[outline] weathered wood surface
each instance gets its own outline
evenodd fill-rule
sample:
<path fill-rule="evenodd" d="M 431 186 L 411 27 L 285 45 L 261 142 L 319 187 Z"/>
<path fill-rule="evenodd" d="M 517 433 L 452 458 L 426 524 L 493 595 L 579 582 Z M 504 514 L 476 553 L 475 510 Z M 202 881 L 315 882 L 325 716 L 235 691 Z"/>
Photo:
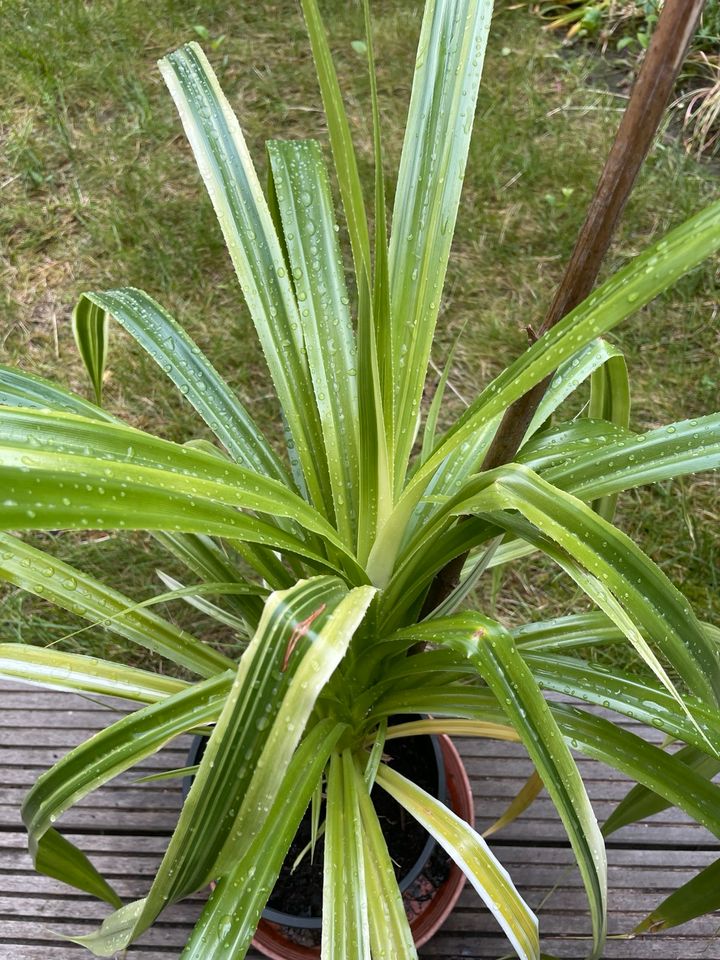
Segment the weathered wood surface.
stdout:
<path fill-rule="evenodd" d="M 20 801 L 38 774 L 125 708 L 117 701 L 115 711 L 76 695 L 5 683 L 0 686 L 0 960 L 81 960 L 88 952 L 58 940 L 54 933 L 87 933 L 108 909 L 82 894 L 33 872 L 19 813 Z M 78 805 L 61 819 L 59 827 L 88 854 L 124 898 L 143 896 L 173 828 L 180 802 L 178 786 L 172 781 L 140 785 L 132 782 L 144 773 L 183 765 L 188 743 L 185 737 Z M 491 840 L 493 846 L 530 903 L 539 912 L 544 949 L 562 958 L 582 958 L 586 952 L 589 926 L 583 889 L 562 828 L 548 799 L 543 794 L 524 816 Z M 624 934 L 670 891 L 720 855 L 720 841 L 675 810 L 618 832 L 608 844 L 611 934 Z M 458 742 L 473 784 L 478 826 L 490 824 L 502 811 L 530 773 L 530 764 L 519 745 L 470 740 Z M 494 960 L 508 955 L 508 946 L 472 890 L 467 887 L 446 926 L 420 953 L 426 960 Z M 720 917 L 700 919 L 666 935 L 609 941 L 605 956 L 610 960 L 720 960 Z M 176 960 L 202 905 L 200 895 L 174 907 L 128 953 L 140 960 Z M 598 763 L 578 761 L 599 819 L 603 819 L 627 789 L 627 782 Z M 659 732 L 629 724 L 646 738 L 659 742 Z"/>

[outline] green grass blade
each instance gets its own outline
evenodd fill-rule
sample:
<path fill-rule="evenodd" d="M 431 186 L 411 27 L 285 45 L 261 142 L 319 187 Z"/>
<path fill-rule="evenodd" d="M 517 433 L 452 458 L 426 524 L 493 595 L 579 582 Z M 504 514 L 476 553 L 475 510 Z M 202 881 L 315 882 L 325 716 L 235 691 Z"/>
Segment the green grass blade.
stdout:
<path fill-rule="evenodd" d="M 235 863 L 227 874 L 220 878 L 181 956 L 181 960 L 207 960 L 211 956 L 230 956 L 239 960 L 245 956 L 269 893 L 281 869 L 286 853 L 303 817 L 316 786 L 320 782 L 327 759 L 344 728 L 328 719 L 317 724 L 302 741 L 289 764 L 283 784 L 260 831 L 244 856 Z"/>
<path fill-rule="evenodd" d="M 233 662 L 214 649 L 150 611 L 131 609 L 135 602 L 98 580 L 9 534 L 0 533 L 0 578 L 80 616 L 94 624 L 99 624 L 140 646 L 150 650 L 195 673 L 206 677 L 235 666 Z"/>
<path fill-rule="evenodd" d="M 359 445 L 358 429 L 357 358 L 341 255 L 337 237 L 329 180 L 318 143 L 314 141 L 271 141 L 267 145 L 282 226 L 300 312 L 300 323 L 322 428 L 337 528 L 346 543 L 354 545 L 356 537 Z"/>
<path fill-rule="evenodd" d="M 55 689 L 118 697 L 145 703 L 157 702 L 182 690 L 186 686 L 186 682 L 141 669 L 108 662 L 92 657 L 18 643 L 0 643 L 0 676 Z"/>
<path fill-rule="evenodd" d="M 89 303 L 93 308 L 94 323 L 111 315 L 147 352 L 174 384 L 182 395 L 195 409 L 237 462 L 259 473 L 287 483 L 286 471 L 248 412 L 180 325 L 155 301 L 143 291 L 131 288 L 85 293 L 78 304 Z"/>
<path fill-rule="evenodd" d="M 325 464 L 322 455 L 322 433 L 303 344 L 298 307 L 285 266 L 284 254 L 238 122 L 207 59 L 198 45 L 191 42 L 160 61 L 160 70 L 174 100 L 211 199 L 258 335 L 293 442 L 291 457 L 297 456 L 313 503 L 331 515 L 332 507 Z"/>
<path fill-rule="evenodd" d="M 108 342 L 108 321 L 103 309 L 88 300 L 80 299 L 72 314 L 72 329 L 76 344 L 89 375 L 94 391 L 97 405 L 102 406 L 102 384 L 107 356 Z"/>
<path fill-rule="evenodd" d="M 452 633 L 445 642 L 452 648 L 465 653 L 487 683 L 521 738 L 562 820 L 573 848 L 589 901 L 593 925 L 593 947 L 589 957 L 602 957 L 607 928 L 607 867 L 603 840 L 583 782 L 574 760 L 561 735 L 551 711 L 531 671 L 519 655 L 510 635 L 499 638 L 493 634 L 487 635 L 482 617 L 476 629 L 461 639 Z"/>
<path fill-rule="evenodd" d="M 378 769 L 377 782 L 429 832 L 461 868 L 504 931 L 519 958 L 523 960 L 539 960 L 540 953 L 537 918 L 520 896 L 507 872 L 498 861 L 486 843 L 471 827 L 435 798 L 385 764 Z"/>
<path fill-rule="evenodd" d="M 398 175 L 389 250 L 390 299 L 392 311 L 392 365 L 396 493 L 402 487 L 416 431 L 422 393 L 460 197 L 492 8 L 492 0 L 432 0 L 426 5 L 418 48 L 414 79 Z"/>

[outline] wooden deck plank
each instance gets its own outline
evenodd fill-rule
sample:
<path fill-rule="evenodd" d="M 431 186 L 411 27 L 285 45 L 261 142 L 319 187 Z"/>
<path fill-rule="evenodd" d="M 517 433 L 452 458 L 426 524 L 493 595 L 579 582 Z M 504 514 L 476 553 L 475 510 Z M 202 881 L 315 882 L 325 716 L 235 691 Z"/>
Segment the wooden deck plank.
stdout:
<path fill-rule="evenodd" d="M 127 711 L 126 705 L 110 711 L 79 695 L 0 682 L 0 960 L 80 960 L 87 952 L 57 939 L 51 931 L 69 934 L 85 933 L 108 912 L 105 905 L 33 871 L 19 814 L 21 800 L 37 775 L 96 730 Z M 69 838 L 80 845 L 125 898 L 134 898 L 145 893 L 174 825 L 180 803 L 178 784 L 172 781 L 143 785 L 132 782 L 141 774 L 184 765 L 188 738 L 181 739 L 131 772 L 122 775 L 63 817 L 59 824 Z M 586 952 L 589 927 L 584 891 L 563 830 L 548 798 L 543 794 L 523 817 L 492 840 L 492 845 L 540 917 L 544 948 L 559 958 L 579 958 Z M 668 811 L 649 822 L 620 830 L 608 844 L 611 934 L 624 934 L 662 898 L 720 855 L 720 841 L 703 828 L 689 823 L 680 811 Z M 521 746 L 513 744 L 457 740 L 473 783 L 478 824 L 484 826 L 499 815 L 532 769 Z M 508 954 L 508 945 L 472 890 L 467 887 L 441 933 L 420 952 L 425 960 L 491 960 Z M 697 920 L 674 933 L 635 939 L 610 939 L 606 953 L 607 960 L 720 960 L 717 916 Z M 172 908 L 129 952 L 140 960 L 169 960 L 177 958 L 200 910 L 204 896 L 197 895 Z M 578 759 L 597 813 L 601 820 L 628 788 L 628 782 L 599 763 Z M 659 744 L 659 732 L 630 722 L 627 727 Z M 21 722 L 28 713 L 34 718 L 32 728 Z"/>

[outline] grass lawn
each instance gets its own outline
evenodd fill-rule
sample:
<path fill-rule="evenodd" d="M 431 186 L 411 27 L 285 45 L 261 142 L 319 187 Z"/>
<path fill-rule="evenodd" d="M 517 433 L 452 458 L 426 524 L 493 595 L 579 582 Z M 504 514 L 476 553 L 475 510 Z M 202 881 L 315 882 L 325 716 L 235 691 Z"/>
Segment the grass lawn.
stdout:
<path fill-rule="evenodd" d="M 2 158 L 0 162 L 0 358 L 89 393 L 70 333 L 69 313 L 81 290 L 128 284 L 146 289 L 182 322 L 252 409 L 268 435 L 279 436 L 268 376 L 210 205 L 154 61 L 198 33 L 239 116 L 258 166 L 264 171 L 264 139 L 326 135 L 301 15 L 293 2 L 183 2 L 12 0 L 3 8 L 0 67 Z M 594 79 L 597 63 L 566 54 L 526 11 L 498 3 L 434 355 L 438 366 L 463 330 L 451 379 L 457 395 L 447 406 L 447 419 L 524 345 L 524 327 L 541 317 L 566 260 L 624 103 Z M 633 428 L 645 428 L 718 409 L 720 390 L 717 264 L 708 262 L 613 335 L 626 352 L 634 384 Z M 720 621 L 720 512 L 718 477 L 707 475 L 624 495 L 620 504 L 621 524 L 685 591 L 701 617 Z M 717 171 L 687 158 L 669 138 L 658 143 L 644 168 L 607 267 L 615 267 L 717 195 Z M 112 410 L 132 423 L 176 441 L 202 435 L 202 425 L 152 363 L 115 327 L 105 399 Z M 397 166 L 422 5 L 408 0 L 375 0 L 377 51 L 389 171 Z M 64 558 L 99 575 L 139 600 L 156 591 L 154 569 L 173 569 L 149 537 L 108 534 L 58 535 L 53 548 Z M 346 0 L 328 0 L 324 5 L 368 185 L 372 176 L 365 66 L 350 44 L 362 34 L 358 6 Z M 496 612 L 508 621 L 565 611 L 578 602 L 574 587 L 550 567 L 528 561 L 506 586 Z M 0 617 L 3 638 L 47 644 L 80 627 L 71 617 L 13 589 L 4 589 Z M 65 639 L 66 648 L 112 655 L 115 641 L 100 629 Z M 203 635 L 225 642 L 229 637 L 185 606 L 173 614 Z M 494 605 L 494 584 L 487 584 L 482 602 Z"/>

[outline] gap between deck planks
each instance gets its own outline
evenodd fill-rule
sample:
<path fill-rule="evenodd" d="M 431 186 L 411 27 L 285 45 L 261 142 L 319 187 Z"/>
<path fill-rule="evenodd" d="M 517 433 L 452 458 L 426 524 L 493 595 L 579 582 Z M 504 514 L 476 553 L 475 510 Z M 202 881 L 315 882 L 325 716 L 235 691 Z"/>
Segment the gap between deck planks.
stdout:
<path fill-rule="evenodd" d="M 88 698 L 0 681 L 0 960 L 82 960 L 89 953 L 55 938 L 52 932 L 81 933 L 89 931 L 107 911 L 103 904 L 33 871 L 19 814 L 21 800 L 37 776 L 71 748 L 128 708 L 122 702 Z M 119 777 L 62 817 L 60 827 L 85 851 L 125 899 L 144 895 L 172 830 L 181 801 L 176 783 L 133 784 L 140 774 L 183 765 L 189 739 L 183 737 L 133 771 Z M 492 846 L 540 917 L 544 950 L 568 960 L 585 956 L 589 926 L 583 889 L 563 830 L 549 800 L 543 794 L 525 815 L 492 839 Z M 720 855 L 720 842 L 701 826 L 689 822 L 679 811 L 670 811 L 647 822 L 618 832 L 608 844 L 611 934 L 625 933 L 662 898 Z M 486 826 L 499 815 L 530 773 L 530 764 L 519 745 L 488 741 L 458 740 L 473 786 L 478 827 Z M 420 953 L 427 960 L 493 960 L 508 955 L 508 946 L 473 891 L 467 887 L 442 931 Z M 719 917 L 700 918 L 674 932 L 632 940 L 610 939 L 605 955 L 610 960 L 720 960 Z M 176 960 L 202 905 L 202 895 L 172 907 L 129 953 L 129 960 Z M 578 762 L 600 821 L 627 789 L 627 781 L 601 765 L 581 758 Z M 657 731 L 627 723 L 655 743 L 661 739 Z"/>

